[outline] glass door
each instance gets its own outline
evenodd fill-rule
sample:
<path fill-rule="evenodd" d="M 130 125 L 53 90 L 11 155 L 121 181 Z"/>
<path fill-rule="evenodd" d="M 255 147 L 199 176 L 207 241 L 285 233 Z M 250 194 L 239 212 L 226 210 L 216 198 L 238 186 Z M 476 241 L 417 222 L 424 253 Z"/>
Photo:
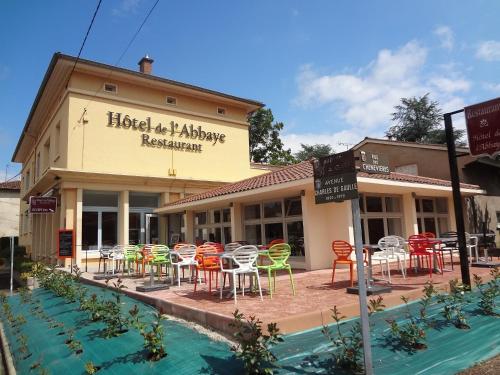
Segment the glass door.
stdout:
<path fill-rule="evenodd" d="M 158 244 L 159 242 L 159 234 L 158 215 L 154 214 L 145 214 L 146 234 L 146 243 L 151 244 Z"/>
<path fill-rule="evenodd" d="M 144 239 L 141 238 L 141 213 L 137 212 L 130 212 L 129 215 L 129 244 L 135 245 L 137 244 L 144 243 Z"/>

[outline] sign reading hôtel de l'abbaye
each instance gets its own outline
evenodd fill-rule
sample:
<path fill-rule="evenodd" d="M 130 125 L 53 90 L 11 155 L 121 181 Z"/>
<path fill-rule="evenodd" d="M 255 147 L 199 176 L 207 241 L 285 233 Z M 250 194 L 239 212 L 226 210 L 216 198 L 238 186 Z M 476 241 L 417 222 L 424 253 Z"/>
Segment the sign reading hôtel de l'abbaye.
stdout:
<path fill-rule="evenodd" d="M 153 122 L 150 117 L 139 119 L 122 113 L 109 111 L 107 114 L 108 119 L 107 126 L 117 128 L 139 132 L 141 145 L 145 147 L 161 148 L 171 150 L 200 153 L 203 151 L 203 145 L 209 145 L 213 146 L 226 142 L 226 134 L 207 130 L 202 125 L 184 124 L 179 124 L 174 121 L 163 124 L 160 122 Z"/>
<path fill-rule="evenodd" d="M 500 98 L 499 98 L 464 108 L 465 114 L 469 145 L 471 155 L 476 156 L 486 155 L 493 157 L 500 154 Z"/>

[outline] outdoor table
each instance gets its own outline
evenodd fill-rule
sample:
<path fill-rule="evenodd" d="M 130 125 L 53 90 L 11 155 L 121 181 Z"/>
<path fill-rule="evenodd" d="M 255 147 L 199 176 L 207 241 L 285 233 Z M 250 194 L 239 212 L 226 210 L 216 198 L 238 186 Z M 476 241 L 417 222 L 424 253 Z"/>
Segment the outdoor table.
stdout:
<path fill-rule="evenodd" d="M 367 277 L 366 282 L 367 286 L 366 295 L 372 295 L 390 292 L 393 291 L 391 287 L 387 285 L 384 286 L 380 285 L 375 285 L 374 282 L 377 281 L 373 278 L 372 269 L 372 256 L 375 252 L 380 251 L 379 245 L 374 244 L 364 244 L 362 247 L 368 250 L 368 264 Z M 348 287 L 347 292 L 351 294 L 358 294 L 359 292 L 358 285 L 353 287 Z"/>

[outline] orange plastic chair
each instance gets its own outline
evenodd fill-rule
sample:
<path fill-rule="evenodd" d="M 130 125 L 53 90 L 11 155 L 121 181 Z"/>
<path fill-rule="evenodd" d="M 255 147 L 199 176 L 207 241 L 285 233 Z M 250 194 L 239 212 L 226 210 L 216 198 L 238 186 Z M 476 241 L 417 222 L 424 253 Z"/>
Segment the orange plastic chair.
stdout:
<path fill-rule="evenodd" d="M 205 254 L 213 253 L 217 253 L 221 252 L 219 248 L 213 245 L 209 244 L 204 244 L 197 247 L 196 252 L 195 260 L 197 261 L 197 265 L 195 267 L 195 275 L 194 290 L 196 293 L 199 275 L 199 271 L 203 271 L 205 283 L 207 279 L 206 274 L 208 270 L 208 278 L 209 292 L 211 292 L 211 284 L 212 276 L 215 271 L 216 275 L 216 289 L 218 286 L 218 279 L 217 275 L 220 270 L 220 264 L 219 257 L 215 256 L 206 256 Z"/>
<path fill-rule="evenodd" d="M 333 261 L 332 284 L 334 283 L 335 270 L 337 264 L 348 264 L 350 269 L 350 282 L 351 288 L 353 285 L 353 275 L 354 261 L 349 258 L 353 250 L 352 246 L 348 242 L 341 240 L 336 240 L 332 242 L 332 250 L 335 254 L 337 258 Z"/>
<path fill-rule="evenodd" d="M 271 248 L 272 246 L 277 244 L 281 244 L 285 243 L 284 239 L 275 239 L 271 241 L 267 246 L 267 248 Z"/>
<path fill-rule="evenodd" d="M 136 273 L 140 272 L 139 271 L 139 266 L 142 266 L 142 276 L 144 279 L 145 275 L 145 266 L 154 258 L 152 254 L 152 249 L 154 245 L 150 244 L 148 244 L 143 246 L 141 250 L 136 254 L 137 257 L 135 263 L 136 261 Z"/>

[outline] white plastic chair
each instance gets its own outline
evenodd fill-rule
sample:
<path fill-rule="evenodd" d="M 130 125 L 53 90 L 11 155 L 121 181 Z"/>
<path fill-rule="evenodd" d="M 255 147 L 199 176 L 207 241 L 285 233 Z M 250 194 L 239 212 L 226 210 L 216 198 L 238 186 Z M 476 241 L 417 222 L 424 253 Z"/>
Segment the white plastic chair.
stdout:
<path fill-rule="evenodd" d="M 466 246 L 468 250 L 469 260 L 469 264 L 472 264 L 472 250 L 474 249 L 475 258 L 476 262 L 477 262 L 479 258 L 478 253 L 478 237 L 476 236 L 472 236 L 468 233 L 467 232 L 465 233 L 466 239 Z"/>
<path fill-rule="evenodd" d="M 242 246 L 240 243 L 234 242 L 233 242 L 226 244 L 224 247 L 224 252 L 227 253 L 231 253 L 235 250 Z"/>
<path fill-rule="evenodd" d="M 236 282 L 235 281 L 236 275 L 241 275 L 250 274 L 256 276 L 261 301 L 263 301 L 261 286 L 258 270 L 256 266 L 256 262 L 258 255 L 258 247 L 251 245 L 245 245 L 239 247 L 230 254 L 226 254 L 221 257 L 220 287 L 220 299 L 222 299 L 223 287 L 222 289 L 223 281 L 223 274 L 228 273 L 233 279 L 233 292 L 235 305 L 237 302 Z M 233 266 L 232 268 L 224 268 L 224 263 L 222 260 L 225 258 L 232 262 Z M 242 294 L 244 297 L 245 287 L 245 280 L 243 277 Z"/>
<path fill-rule="evenodd" d="M 111 260 L 112 266 L 112 270 L 111 272 L 114 276 L 115 272 L 115 267 L 117 262 L 120 264 L 123 263 L 124 257 L 124 250 L 122 245 L 115 245 L 111 250 L 109 254 L 109 259 Z M 118 271 L 119 273 L 120 266 L 119 264 L 118 266 Z"/>
<path fill-rule="evenodd" d="M 382 277 L 385 279 L 384 268 L 385 264 L 385 272 L 387 272 L 388 281 L 391 283 L 390 268 L 389 261 L 394 252 L 394 248 L 398 247 L 398 243 L 397 239 L 388 237 L 382 237 L 378 242 L 378 244 L 380 251 L 375 252 L 372 256 L 372 265 L 374 261 L 378 261 L 381 268 Z"/>
<path fill-rule="evenodd" d="M 391 235 L 387 237 L 395 238 L 398 242 L 398 246 L 394 248 L 394 255 L 398 262 L 398 267 L 401 272 L 403 276 L 403 278 L 406 278 L 406 263 L 408 255 L 406 248 L 407 243 L 406 239 L 400 236 L 392 235 Z"/>
<path fill-rule="evenodd" d="M 176 268 L 178 286 L 180 287 L 181 278 L 180 271 L 182 267 L 187 267 L 191 268 L 193 266 L 198 265 L 195 259 L 196 253 L 196 246 L 192 244 L 183 244 L 178 246 L 176 250 L 176 256 L 172 257 L 172 266 Z"/>

